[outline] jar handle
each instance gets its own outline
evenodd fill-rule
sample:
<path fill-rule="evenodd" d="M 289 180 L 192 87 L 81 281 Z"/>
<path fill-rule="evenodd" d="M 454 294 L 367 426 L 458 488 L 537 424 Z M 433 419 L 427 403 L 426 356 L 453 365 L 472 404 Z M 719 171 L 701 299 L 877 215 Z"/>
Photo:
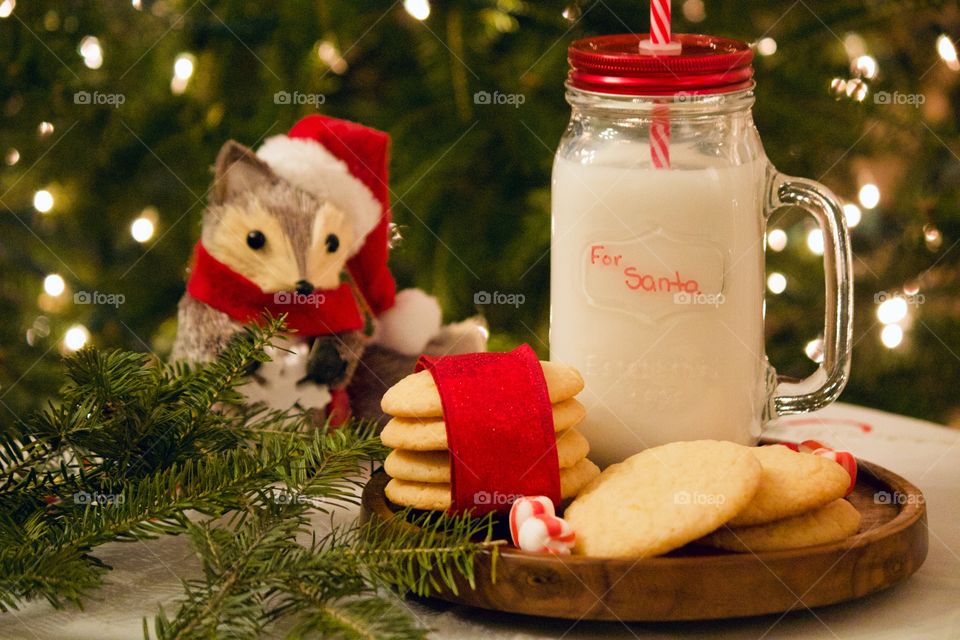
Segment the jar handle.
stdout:
<path fill-rule="evenodd" d="M 823 360 L 816 371 L 805 379 L 798 381 L 778 376 L 767 409 L 767 420 L 778 416 L 814 411 L 824 407 L 837 399 L 848 381 L 851 365 L 853 280 L 850 241 L 842 207 L 836 196 L 825 186 L 815 181 L 787 176 L 772 170 L 770 177 L 766 213 L 767 220 L 776 209 L 785 206 L 796 206 L 803 209 L 817 220 L 823 236 L 823 251 L 826 294 Z"/>

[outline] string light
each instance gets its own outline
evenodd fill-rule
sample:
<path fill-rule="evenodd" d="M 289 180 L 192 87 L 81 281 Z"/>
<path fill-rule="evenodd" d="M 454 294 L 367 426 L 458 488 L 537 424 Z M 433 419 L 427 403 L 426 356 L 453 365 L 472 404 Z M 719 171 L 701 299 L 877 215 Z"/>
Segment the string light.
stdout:
<path fill-rule="evenodd" d="M 84 61 L 85 66 L 91 69 L 99 69 L 103 63 L 103 53 L 101 45 L 98 39 L 94 36 L 86 36 L 82 40 L 78 50 Z"/>
<path fill-rule="evenodd" d="M 155 232 L 155 226 L 153 221 L 146 217 L 142 216 L 137 218 L 131 223 L 130 230 L 131 235 L 136 242 L 140 243 L 144 243 L 151 239 Z"/>
<path fill-rule="evenodd" d="M 850 32 L 844 35 L 842 43 L 848 58 L 852 60 L 858 57 L 866 54 L 867 50 L 865 40 L 858 34 L 854 32 Z"/>
<path fill-rule="evenodd" d="M 51 296 L 56 297 L 60 296 L 65 290 L 66 285 L 64 280 L 59 274 L 50 274 L 45 277 L 43 283 L 44 292 Z"/>
<path fill-rule="evenodd" d="M 0 18 L 5 18 L 9 17 L 12 13 L 16 5 L 16 0 L 3 0 L 0 4 Z"/>
<path fill-rule="evenodd" d="M 824 358 L 823 349 L 823 341 L 820 337 L 807 343 L 804 348 L 804 352 L 810 360 L 818 364 L 822 363 Z"/>
<path fill-rule="evenodd" d="M 855 204 L 851 203 L 843 204 L 843 210 L 846 221 L 849 228 L 854 228 L 859 224 L 862 218 L 862 210 Z"/>
<path fill-rule="evenodd" d="M 702 22 L 706 18 L 705 6 L 703 0 L 685 0 L 681 6 L 681 11 L 685 20 L 694 23 Z"/>
<path fill-rule="evenodd" d="M 881 332 L 881 341 L 883 345 L 889 349 L 893 349 L 897 347 L 902 343 L 904 336 L 903 328 L 896 324 L 889 324 L 884 326 Z"/>
<path fill-rule="evenodd" d="M 131 0 L 132 7 L 138 11 L 142 9 L 142 0 Z"/>
<path fill-rule="evenodd" d="M 38 126 L 37 132 L 40 137 L 46 137 L 54 133 L 55 129 L 54 125 L 47 121 L 42 121 Z"/>
<path fill-rule="evenodd" d="M 763 37 L 757 44 L 757 52 L 763 56 L 770 56 L 776 53 L 778 46 L 776 41 L 770 37 Z"/>
<path fill-rule="evenodd" d="M 582 12 L 577 2 L 573 2 L 564 7 L 561 13 L 562 17 L 568 22 L 574 23 L 582 16 Z"/>
<path fill-rule="evenodd" d="M 824 252 L 824 241 L 822 231 L 819 229 L 813 229 L 808 233 L 806 241 L 808 247 L 811 252 L 817 255 L 822 255 Z"/>
<path fill-rule="evenodd" d="M 862 55 L 855 58 L 851 64 L 851 73 L 867 79 L 873 79 L 877 76 L 879 69 L 876 59 L 869 55 Z"/>
<path fill-rule="evenodd" d="M 5 161 L 8 166 L 16 165 L 20 158 L 20 152 L 15 148 L 9 148 L 5 156 Z"/>
<path fill-rule="evenodd" d="M 787 245 L 788 237 L 785 231 L 776 227 L 770 231 L 767 236 L 767 244 L 770 249 L 775 252 L 781 252 Z"/>
<path fill-rule="evenodd" d="M 767 286 L 770 291 L 776 295 L 783 293 L 786 289 L 787 285 L 787 279 L 782 273 L 774 272 L 768 276 L 767 282 Z"/>
<path fill-rule="evenodd" d="M 175 60 L 173 77 L 171 81 L 171 91 L 176 95 L 182 94 L 186 89 L 195 71 L 196 59 L 192 54 L 184 52 L 179 54 Z"/>
<path fill-rule="evenodd" d="M 869 85 L 863 80 L 859 78 L 853 78 L 845 82 L 845 94 L 851 99 L 857 102 L 862 102 L 867 96 L 869 89 Z"/>
<path fill-rule="evenodd" d="M 947 65 L 951 70 L 956 71 L 960 70 L 960 61 L 958 61 L 958 56 L 956 48 L 952 40 L 946 34 L 942 34 L 937 38 L 936 45 L 937 52 L 940 57 Z"/>
<path fill-rule="evenodd" d="M 940 248 L 942 241 L 942 234 L 933 224 L 926 224 L 923 228 L 924 238 L 927 248 L 931 251 L 935 251 Z"/>
<path fill-rule="evenodd" d="M 899 322 L 906 318 L 908 311 L 907 301 L 902 297 L 897 296 L 885 299 L 878 307 L 876 313 L 878 320 L 884 324 L 894 324 Z"/>
<path fill-rule="evenodd" d="M 73 325 L 66 332 L 63 339 L 63 345 L 66 351 L 71 352 L 77 351 L 83 348 L 88 342 L 90 338 L 89 330 L 82 325 Z"/>
<path fill-rule="evenodd" d="M 840 100 L 846 93 L 846 82 L 843 78 L 835 77 L 830 81 L 830 92 L 836 100 Z"/>
<path fill-rule="evenodd" d="M 867 209 L 874 209 L 879 204 L 880 198 L 880 192 L 878 186 L 872 183 L 866 183 L 859 189 L 858 197 L 860 204 Z"/>
<path fill-rule="evenodd" d="M 320 41 L 317 50 L 318 56 L 322 62 L 328 66 L 335 74 L 340 75 L 344 74 L 348 68 L 348 63 L 342 55 L 336 45 L 328 40 Z"/>
<path fill-rule="evenodd" d="M 39 190 L 33 194 L 33 205 L 36 210 L 41 213 L 47 213 L 52 210 L 54 203 L 54 199 L 51 193 L 46 190 Z"/>
<path fill-rule="evenodd" d="M 404 0 L 403 6 L 407 13 L 416 19 L 421 21 L 425 20 L 429 17 L 431 10 L 429 0 Z"/>

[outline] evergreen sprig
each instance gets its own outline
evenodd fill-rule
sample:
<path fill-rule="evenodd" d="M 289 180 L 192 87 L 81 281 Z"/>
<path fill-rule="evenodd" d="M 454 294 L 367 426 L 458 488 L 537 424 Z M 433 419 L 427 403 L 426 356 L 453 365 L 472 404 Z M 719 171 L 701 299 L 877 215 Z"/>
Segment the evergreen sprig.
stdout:
<path fill-rule="evenodd" d="M 497 550 L 489 520 L 442 516 L 407 518 L 413 526 L 397 526 L 380 521 L 337 527 L 317 538 L 310 519 L 357 501 L 360 479 L 385 453 L 373 425 L 357 423 L 338 429 L 312 429 L 305 415 L 244 406 L 238 389 L 251 365 L 265 360 L 264 349 L 283 327 L 281 318 L 267 318 L 261 327 L 253 327 L 231 342 L 217 361 L 197 366 L 167 365 L 140 353 L 83 349 L 66 360 L 66 379 L 56 405 L 0 431 L 0 611 L 15 609 L 24 601 L 43 597 L 53 605 L 78 604 L 101 584 L 109 568 L 96 557 L 97 546 L 110 542 L 143 540 L 163 535 L 187 535 L 202 563 L 203 577 L 184 583 L 184 593 L 172 618 L 161 609 L 151 625 L 144 620 L 146 638 L 256 638 L 268 627 L 285 630 L 289 637 L 420 638 L 424 633 L 388 590 L 423 594 L 473 583 L 476 553 Z"/>

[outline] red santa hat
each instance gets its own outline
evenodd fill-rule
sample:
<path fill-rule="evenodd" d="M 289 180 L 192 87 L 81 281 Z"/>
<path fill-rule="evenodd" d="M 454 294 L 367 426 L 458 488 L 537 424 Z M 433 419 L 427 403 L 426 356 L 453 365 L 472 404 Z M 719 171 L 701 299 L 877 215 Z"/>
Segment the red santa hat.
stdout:
<path fill-rule="evenodd" d="M 388 159 L 389 137 L 386 133 L 351 122 L 321 115 L 310 115 L 297 122 L 287 134 L 269 137 L 256 153 L 276 174 L 322 201 L 330 201 L 346 213 L 353 223 L 356 240 L 350 251 L 348 265 L 351 274 L 378 321 L 375 342 L 400 352 L 413 355 L 422 353 L 427 343 L 440 330 L 441 314 L 437 300 L 420 290 L 410 289 L 396 293 L 396 284 L 387 264 L 390 217 L 388 180 Z"/>

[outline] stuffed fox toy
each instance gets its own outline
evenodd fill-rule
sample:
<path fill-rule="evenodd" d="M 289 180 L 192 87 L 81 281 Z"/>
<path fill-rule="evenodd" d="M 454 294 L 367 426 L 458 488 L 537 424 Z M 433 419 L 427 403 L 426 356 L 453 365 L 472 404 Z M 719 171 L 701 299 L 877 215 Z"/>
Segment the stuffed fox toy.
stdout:
<path fill-rule="evenodd" d="M 250 402 L 262 402 L 281 410 L 296 405 L 336 424 L 351 416 L 382 420 L 379 404 L 384 391 L 410 371 L 420 353 L 444 354 L 486 350 L 486 330 L 474 320 L 442 327 L 438 301 L 417 289 L 398 292 L 387 264 L 390 215 L 387 182 L 387 134 L 350 122 L 317 115 L 300 120 L 287 135 L 268 138 L 256 153 L 233 140 L 226 143 L 218 154 L 210 203 L 204 213 L 200 241 L 196 244 L 187 290 L 179 305 L 178 330 L 172 359 L 194 362 L 211 361 L 246 323 L 261 321 L 265 311 L 285 316 L 290 333 L 242 389 Z"/>

